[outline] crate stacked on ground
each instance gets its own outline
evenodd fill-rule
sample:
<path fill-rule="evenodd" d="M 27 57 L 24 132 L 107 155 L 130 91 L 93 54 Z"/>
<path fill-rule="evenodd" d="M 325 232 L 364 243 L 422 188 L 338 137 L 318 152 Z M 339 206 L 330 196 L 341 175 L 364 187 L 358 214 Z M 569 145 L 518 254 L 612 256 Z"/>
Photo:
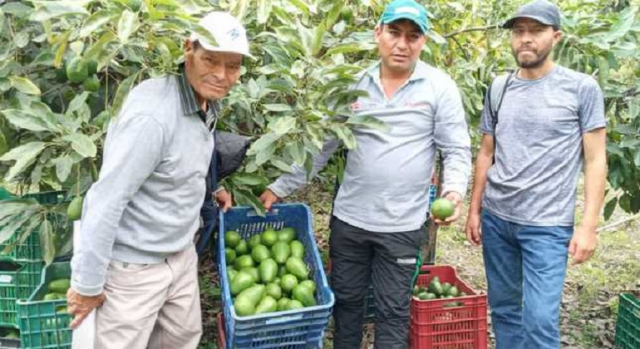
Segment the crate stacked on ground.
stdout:
<path fill-rule="evenodd" d="M 72 332 L 70 328 L 71 317 L 67 311 L 65 294 L 68 289 L 71 270 L 69 262 L 55 262 L 45 268 L 39 285 L 27 300 L 21 300 L 17 302 L 18 317 L 22 348 L 28 349 L 43 348 L 71 348 L 71 336 Z"/>
<path fill-rule="evenodd" d="M 18 328 L 18 322 L 16 305 L 16 301 L 20 299 L 27 299 L 39 283 L 43 265 L 42 263 L 31 263 L 19 264 L 8 261 L 0 261 L 0 327 L 7 328 Z"/>
<path fill-rule="evenodd" d="M 640 299 L 630 293 L 624 293 L 619 296 L 619 312 L 616 327 L 615 344 L 617 349 L 636 349 L 640 348 Z"/>
<path fill-rule="evenodd" d="M 247 207 L 233 208 L 220 215 L 218 266 L 222 282 L 226 343 L 226 348 L 315 348 L 320 347 L 334 302 L 334 295 L 329 287 L 314 237 L 310 210 L 305 204 L 277 204 L 263 218 Z"/>
<path fill-rule="evenodd" d="M 0 246 L 0 310 L 0 338 L 5 344 L 9 339 L 12 343 L 16 340 L 12 338 L 19 328 L 16 301 L 23 299 L 27 299 L 37 287 L 40 282 L 44 264 L 42 251 L 40 243 L 40 236 L 39 227 L 34 228 L 28 236 L 22 236 L 23 229 L 19 223 L 24 223 L 23 219 L 14 217 L 25 202 L 21 201 L 12 202 L 13 199 L 32 199 L 43 205 L 56 205 L 64 202 L 64 192 L 49 192 L 28 194 L 20 198 L 13 196 L 3 196 L 2 205 L 3 213 L 0 228 L 7 229 L 11 235 Z M 52 214 L 47 217 L 52 226 L 56 231 L 65 229 L 66 221 L 58 215 Z"/>
<path fill-rule="evenodd" d="M 442 349 L 446 348 L 467 349 L 487 349 L 487 300 L 486 295 L 473 290 L 470 286 L 458 277 L 454 268 L 450 266 L 423 266 L 418 276 L 411 301 L 410 312 L 410 343 L 412 349 Z"/>

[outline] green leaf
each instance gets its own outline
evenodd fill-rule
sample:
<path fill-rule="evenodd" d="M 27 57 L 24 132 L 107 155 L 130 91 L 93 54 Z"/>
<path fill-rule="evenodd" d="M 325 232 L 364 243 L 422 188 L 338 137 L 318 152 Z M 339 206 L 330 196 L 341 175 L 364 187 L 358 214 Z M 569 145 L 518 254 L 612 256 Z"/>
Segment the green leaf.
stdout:
<path fill-rule="evenodd" d="M 118 37 L 122 43 L 126 43 L 133 32 L 137 30 L 140 24 L 139 19 L 137 14 L 132 12 L 128 10 L 124 10 L 122 14 L 119 21 L 118 26 Z"/>
<path fill-rule="evenodd" d="M 311 43 L 311 51 L 313 55 L 313 56 L 317 56 L 318 52 L 319 53 L 323 46 L 323 41 L 326 31 L 326 27 L 324 23 L 320 23 L 315 29 L 312 42 Z"/>
<path fill-rule="evenodd" d="M 103 26 L 111 21 L 119 15 L 115 11 L 105 9 L 106 10 L 101 10 L 94 13 L 85 20 L 79 34 L 81 38 L 86 37 L 92 34 Z"/>
<path fill-rule="evenodd" d="M 12 199 L 0 201 L 0 222 L 0 226 L 4 225 L 8 220 L 12 219 L 11 216 L 14 216 L 23 211 L 34 204 L 34 201 L 30 199 Z M 0 245 L 2 242 L 0 240 Z"/>
<path fill-rule="evenodd" d="M 1 156 L 6 153 L 9 149 L 9 143 L 8 143 L 4 134 L 0 128 L 0 156 Z"/>
<path fill-rule="evenodd" d="M 23 17 L 24 15 L 32 13 L 34 9 L 19 2 L 8 2 L 10 3 L 5 3 L 2 8 L 2 11 L 9 14 L 15 15 L 19 17 Z"/>
<path fill-rule="evenodd" d="M 254 174 L 241 173 L 243 174 L 238 174 L 233 176 L 232 178 L 233 182 L 238 183 L 236 184 L 251 186 L 255 186 L 263 184 L 264 181 L 262 177 Z"/>
<path fill-rule="evenodd" d="M 296 121 L 297 121 L 295 117 L 285 116 L 287 117 L 278 117 L 275 121 L 270 123 L 268 127 L 271 131 L 280 136 L 290 132 L 296 127 Z"/>
<path fill-rule="evenodd" d="M 355 137 L 352 132 L 349 128 L 341 125 L 337 125 L 332 128 L 333 133 L 339 138 L 348 149 L 353 149 L 356 145 L 356 141 Z"/>
<path fill-rule="evenodd" d="M 313 34 L 310 29 L 306 27 L 298 20 L 297 23 L 297 31 L 302 49 L 304 50 L 304 55 L 310 58 L 313 54 L 312 48 Z"/>
<path fill-rule="evenodd" d="M 288 164 L 282 160 L 278 158 L 272 158 L 271 157 L 270 162 L 273 166 L 286 173 L 291 172 L 293 171 L 291 165 Z"/>
<path fill-rule="evenodd" d="M 72 113 L 78 110 L 84 105 L 85 105 L 86 100 L 89 95 L 89 92 L 84 92 L 75 96 L 72 101 L 71 101 L 65 114 L 65 116 L 69 117 L 73 114 Z"/>
<path fill-rule="evenodd" d="M 53 161 L 56 163 L 56 174 L 61 183 L 66 181 L 72 169 L 73 161 L 70 156 L 65 155 Z"/>
<path fill-rule="evenodd" d="M 88 15 L 88 11 L 84 7 L 82 3 L 85 1 L 33 1 L 36 7 L 36 11 L 31 14 L 30 20 L 36 22 L 42 22 L 56 17 L 68 15 Z"/>
<path fill-rule="evenodd" d="M 28 209 L 23 210 L 25 211 L 20 211 L 14 212 L 14 216 L 9 219 L 4 219 L 3 222 L 4 223 L 0 228 L 0 244 L 5 242 L 16 234 L 20 227 L 28 221 L 33 213 L 33 211 Z M 2 253 L 6 253 L 10 252 L 5 249 Z"/>
<path fill-rule="evenodd" d="M 276 149 L 274 144 L 270 144 L 270 145 L 258 152 L 257 153 L 255 158 L 256 164 L 256 165 L 260 166 L 264 164 L 271 159 L 271 158 L 275 152 L 275 148 Z"/>
<path fill-rule="evenodd" d="M 117 90 L 115 98 L 113 103 L 111 107 L 111 115 L 118 115 L 120 109 L 124 100 L 132 88 L 135 81 L 140 73 L 140 70 L 127 78 L 120 84 Z"/>
<path fill-rule="evenodd" d="M 350 43 L 341 44 L 334 46 L 327 51 L 325 55 L 329 56 L 337 54 L 343 54 L 354 53 L 364 51 L 369 49 L 362 43 L 358 42 Z"/>
<path fill-rule="evenodd" d="M 258 6 L 257 19 L 259 24 L 263 24 L 266 23 L 269 18 L 271 12 L 272 6 L 272 1 L 270 0 L 258 0 Z"/>
<path fill-rule="evenodd" d="M 116 37 L 112 32 L 108 32 L 101 36 L 99 40 L 89 47 L 85 53 L 84 58 L 87 60 L 97 60 L 101 57 L 108 54 L 108 52 L 112 51 L 111 46 L 112 43 L 115 42 Z"/>
<path fill-rule="evenodd" d="M 38 132 L 47 131 L 51 131 L 46 122 L 41 118 L 35 115 L 28 111 L 24 110 L 12 109 L 4 110 L 3 109 L 2 113 L 12 125 L 19 129 L 23 129 Z"/>
<path fill-rule="evenodd" d="M 50 265 L 53 261 L 56 251 L 55 252 L 54 235 L 55 233 L 52 226 L 51 222 L 45 216 L 45 218 L 40 226 L 40 242 L 42 249 L 42 255 L 46 265 Z"/>
<path fill-rule="evenodd" d="M 86 158 L 94 157 L 96 155 L 97 149 L 91 138 L 81 133 L 74 133 L 66 136 L 62 139 L 71 143 L 71 147 L 80 155 Z"/>
<path fill-rule="evenodd" d="M 287 112 L 292 111 L 292 109 L 289 105 L 285 104 L 265 104 L 261 106 L 266 110 L 274 112 Z"/>
<path fill-rule="evenodd" d="M 309 4 L 308 4 L 303 0 L 290 0 L 292 4 L 298 8 L 300 10 L 306 15 L 309 16 L 311 13 L 311 9 Z"/>
<path fill-rule="evenodd" d="M 634 162 L 636 166 L 636 167 L 640 167 L 640 150 L 638 149 L 635 150 L 634 158 Z"/>
<path fill-rule="evenodd" d="M 24 244 L 29 236 L 38 228 L 42 221 L 43 215 L 39 214 L 33 214 L 27 222 L 23 226 L 20 230 L 20 234 L 18 238 L 20 244 Z"/>
<path fill-rule="evenodd" d="M 40 89 L 36 86 L 33 82 L 26 78 L 14 76 L 9 77 L 13 87 L 26 94 L 35 95 L 40 95 L 41 93 Z"/>
<path fill-rule="evenodd" d="M 257 199 L 253 193 L 247 190 L 243 189 L 236 189 L 233 193 L 237 203 L 240 205 L 252 207 L 256 212 L 259 216 L 265 216 L 266 211 L 262 203 Z"/>
<path fill-rule="evenodd" d="M 6 182 L 10 182 L 25 169 L 36 161 L 37 156 L 44 150 L 46 143 L 42 142 L 31 142 L 15 148 L 0 157 L 0 161 L 16 160 L 15 164 L 11 168 L 5 177 Z"/>
<path fill-rule="evenodd" d="M 247 153 L 247 155 L 255 155 L 260 152 L 265 150 L 281 137 L 279 135 L 271 132 L 261 136 L 258 140 L 253 143 Z"/>
<path fill-rule="evenodd" d="M 605 206 L 604 211 L 604 219 L 608 221 L 612 215 L 617 205 L 618 199 L 616 198 L 614 198 L 608 202 L 607 203 Z"/>
<path fill-rule="evenodd" d="M 298 142 L 290 143 L 286 146 L 284 150 L 295 163 L 299 165 L 303 165 L 306 159 L 307 154 L 304 148 L 304 143 L 299 141 Z"/>
<path fill-rule="evenodd" d="M 624 36 L 628 33 L 632 26 L 634 22 L 636 11 L 637 13 L 637 8 L 629 6 L 619 14 L 617 22 L 612 26 L 607 36 L 608 41 L 612 42 Z"/>

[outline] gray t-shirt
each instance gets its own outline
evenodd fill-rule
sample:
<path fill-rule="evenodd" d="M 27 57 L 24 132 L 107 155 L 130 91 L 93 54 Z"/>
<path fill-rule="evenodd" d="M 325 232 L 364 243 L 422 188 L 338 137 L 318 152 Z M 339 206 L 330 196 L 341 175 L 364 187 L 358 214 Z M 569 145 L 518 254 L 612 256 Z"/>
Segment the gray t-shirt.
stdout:
<path fill-rule="evenodd" d="M 499 113 L 496 131 L 497 147 L 495 153 L 495 163 L 488 171 L 487 185 L 483 199 L 483 208 L 506 220 L 521 224 L 539 226 L 573 226 L 577 183 L 583 162 L 583 150 L 582 137 L 585 133 L 605 126 L 603 94 L 596 81 L 589 76 L 557 65 L 552 72 L 539 80 L 523 80 L 514 76 L 505 93 Z M 480 129 L 483 133 L 494 134 L 486 99 Z"/>

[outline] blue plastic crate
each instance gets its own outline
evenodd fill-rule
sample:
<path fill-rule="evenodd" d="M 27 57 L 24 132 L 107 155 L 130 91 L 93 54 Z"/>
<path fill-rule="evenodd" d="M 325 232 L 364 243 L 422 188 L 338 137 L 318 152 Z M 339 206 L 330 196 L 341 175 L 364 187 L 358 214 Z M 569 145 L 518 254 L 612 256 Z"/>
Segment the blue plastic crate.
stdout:
<path fill-rule="evenodd" d="M 278 204 L 262 218 L 250 207 L 235 207 L 220 215 L 218 242 L 218 263 L 223 291 L 222 296 L 227 348 L 281 348 L 296 349 L 321 348 L 323 338 L 335 300 L 333 293 L 329 287 L 313 233 L 311 212 L 308 206 L 301 204 Z M 316 299 L 318 305 L 296 310 L 242 317 L 236 314 L 232 301 L 229 282 L 226 272 L 225 248 L 224 237 L 226 231 L 235 230 L 245 239 L 262 232 L 268 227 L 280 229 L 286 226 L 294 228 L 297 233 L 297 238 L 305 247 L 305 261 L 317 286 Z"/>

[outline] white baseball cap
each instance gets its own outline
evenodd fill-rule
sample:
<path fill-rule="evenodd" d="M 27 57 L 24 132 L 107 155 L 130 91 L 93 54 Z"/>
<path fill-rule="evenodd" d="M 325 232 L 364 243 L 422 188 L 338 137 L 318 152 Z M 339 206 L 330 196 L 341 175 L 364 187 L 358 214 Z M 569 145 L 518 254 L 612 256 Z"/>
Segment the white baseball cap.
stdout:
<path fill-rule="evenodd" d="M 209 32 L 215 38 L 217 45 L 212 44 L 203 36 L 193 31 L 189 39 L 192 42 L 198 41 L 202 47 L 209 51 L 228 52 L 238 53 L 248 57 L 253 58 L 249 51 L 249 45 L 244 26 L 240 22 L 240 21 L 227 12 L 220 12 L 216 11 L 208 14 L 199 21 L 199 25 Z"/>

